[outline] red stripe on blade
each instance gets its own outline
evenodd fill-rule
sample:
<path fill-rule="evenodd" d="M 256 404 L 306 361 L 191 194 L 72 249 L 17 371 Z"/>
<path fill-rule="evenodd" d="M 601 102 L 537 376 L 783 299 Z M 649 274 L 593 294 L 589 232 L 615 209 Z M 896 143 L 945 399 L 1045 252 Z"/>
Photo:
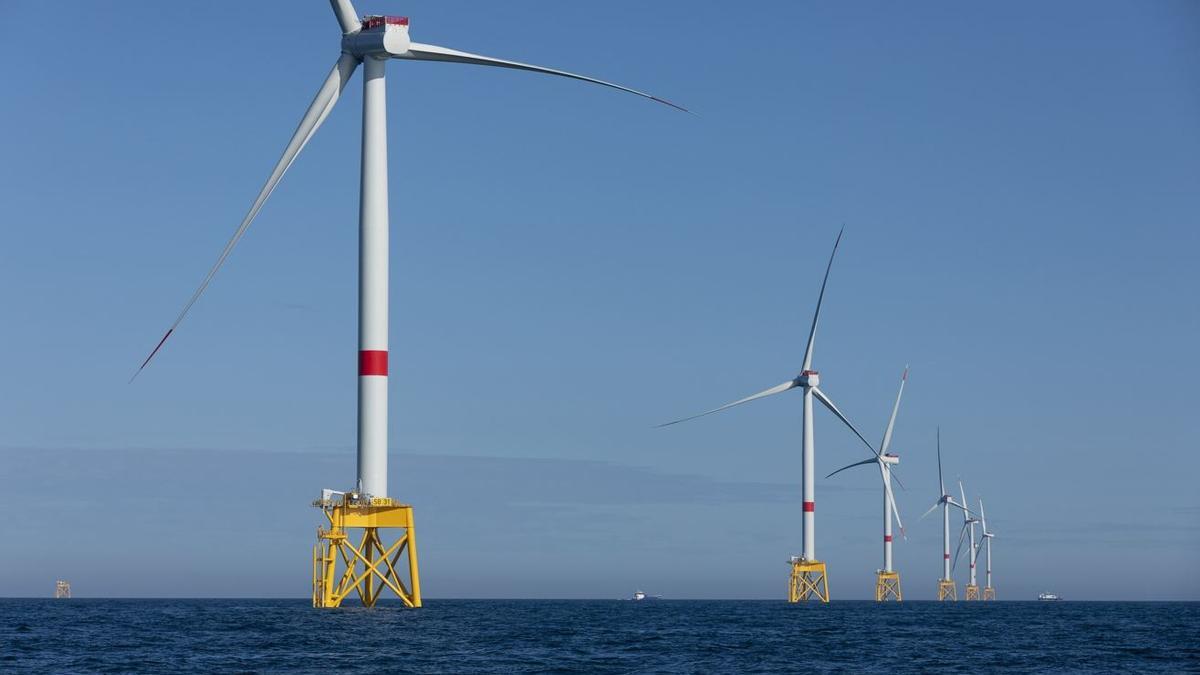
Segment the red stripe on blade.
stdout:
<path fill-rule="evenodd" d="M 388 352 L 385 350 L 362 350 L 359 355 L 359 376 L 388 376 Z"/>
<path fill-rule="evenodd" d="M 803 504 L 803 512 L 815 512 L 815 502 L 809 501 L 805 501 Z"/>

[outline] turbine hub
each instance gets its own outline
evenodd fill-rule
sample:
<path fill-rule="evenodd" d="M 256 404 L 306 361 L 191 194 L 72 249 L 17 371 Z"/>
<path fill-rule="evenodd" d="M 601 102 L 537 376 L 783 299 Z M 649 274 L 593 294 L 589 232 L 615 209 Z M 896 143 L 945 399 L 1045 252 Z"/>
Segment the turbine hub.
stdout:
<path fill-rule="evenodd" d="M 374 56 L 386 58 L 393 55 L 405 54 L 409 49 L 409 17 L 369 15 L 362 19 L 362 31 L 344 36 L 342 40 L 342 50 L 358 57 Z"/>

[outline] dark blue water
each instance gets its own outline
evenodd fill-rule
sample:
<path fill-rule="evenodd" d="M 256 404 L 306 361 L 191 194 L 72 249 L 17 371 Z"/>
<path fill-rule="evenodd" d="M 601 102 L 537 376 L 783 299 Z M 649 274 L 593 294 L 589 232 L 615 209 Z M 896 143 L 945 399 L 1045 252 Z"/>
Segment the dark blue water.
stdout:
<path fill-rule="evenodd" d="M 891 672 L 1200 672 L 1200 603 L 1075 603 L 1001 602 L 978 604 L 836 602 L 828 606 L 790 605 L 780 601 L 429 601 L 421 611 L 392 607 L 314 611 L 305 600 L 54 600 L 0 599 L 0 672 L 405 672 L 702 672 L 725 673 L 800 671 Z"/>

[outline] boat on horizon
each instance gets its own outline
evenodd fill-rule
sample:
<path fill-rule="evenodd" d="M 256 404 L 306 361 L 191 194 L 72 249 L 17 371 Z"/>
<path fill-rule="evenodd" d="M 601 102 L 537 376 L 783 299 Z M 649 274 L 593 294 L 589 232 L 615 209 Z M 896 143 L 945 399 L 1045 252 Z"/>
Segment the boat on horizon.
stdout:
<path fill-rule="evenodd" d="M 1041 601 L 1060 601 L 1061 599 L 1058 595 L 1051 593 L 1043 592 L 1039 593 L 1038 600 Z"/>

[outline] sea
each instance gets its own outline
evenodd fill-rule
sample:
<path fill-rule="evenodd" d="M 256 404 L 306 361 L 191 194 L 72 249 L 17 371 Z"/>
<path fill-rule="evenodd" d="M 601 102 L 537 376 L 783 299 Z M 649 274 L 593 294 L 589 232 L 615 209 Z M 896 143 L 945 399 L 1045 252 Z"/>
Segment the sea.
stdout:
<path fill-rule="evenodd" d="M 0 673 L 751 673 L 896 673 L 941 672 L 984 673 L 1175 673 L 1200 672 L 1200 603 L 1071 602 L 895 603 L 836 601 L 828 605 L 790 605 L 782 601 L 430 600 L 418 611 L 387 603 L 373 609 L 312 610 L 307 600 L 0 599 Z"/>

